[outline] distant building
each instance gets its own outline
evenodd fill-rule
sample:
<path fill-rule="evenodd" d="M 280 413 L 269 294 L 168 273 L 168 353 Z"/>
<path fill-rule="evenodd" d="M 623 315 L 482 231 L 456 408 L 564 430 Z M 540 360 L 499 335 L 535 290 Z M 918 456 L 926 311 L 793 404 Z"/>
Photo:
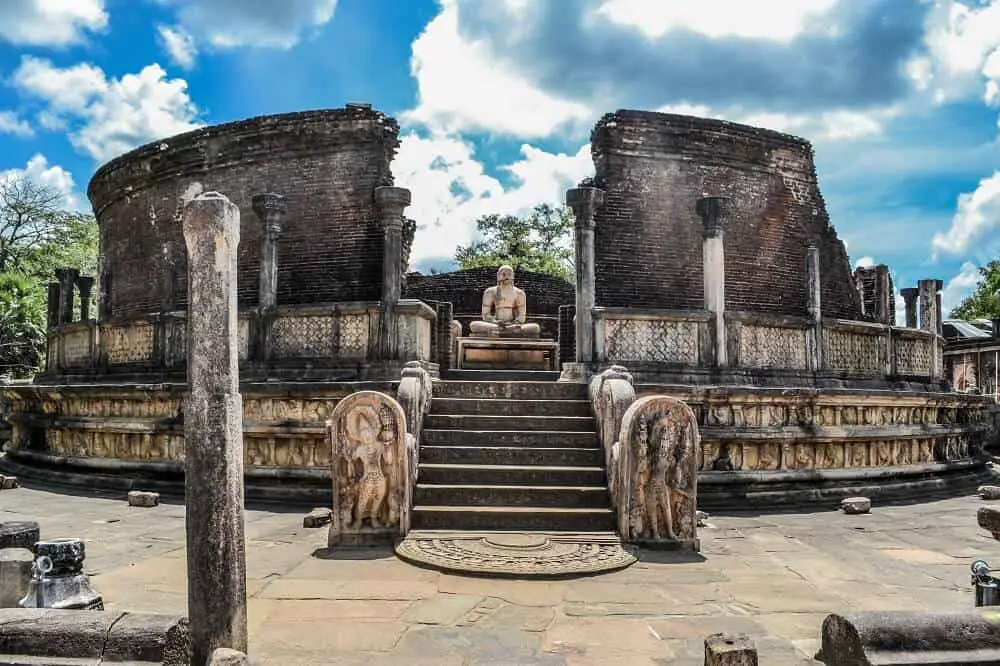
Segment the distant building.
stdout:
<path fill-rule="evenodd" d="M 970 321 L 956 320 L 943 320 L 943 334 L 946 340 L 944 354 L 945 374 L 950 380 L 955 391 L 991 395 L 999 402 L 998 393 L 998 358 L 1000 358 L 1000 318 L 992 320 L 980 319 Z"/>

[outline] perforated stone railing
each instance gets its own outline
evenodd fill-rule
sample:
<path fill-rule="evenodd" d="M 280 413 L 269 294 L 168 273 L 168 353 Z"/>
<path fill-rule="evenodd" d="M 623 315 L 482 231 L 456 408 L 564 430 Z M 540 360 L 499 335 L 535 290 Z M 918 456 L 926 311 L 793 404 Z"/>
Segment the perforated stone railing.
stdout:
<path fill-rule="evenodd" d="M 327 305 L 284 307 L 263 315 L 255 311 L 240 312 L 238 326 L 238 357 L 241 363 L 264 361 L 297 362 L 318 360 L 357 362 L 373 357 L 381 314 L 377 303 L 340 303 Z M 46 375 L 179 370 L 185 368 L 187 349 L 185 312 L 175 312 L 126 318 L 102 322 L 79 322 L 56 327 L 49 332 Z M 436 316 L 434 310 L 419 301 L 402 301 L 396 311 L 395 358 L 404 361 L 431 361 Z"/>
<path fill-rule="evenodd" d="M 594 308 L 596 357 L 599 363 L 641 364 L 645 363 L 695 367 L 710 364 L 709 314 L 700 312 L 604 308 Z"/>

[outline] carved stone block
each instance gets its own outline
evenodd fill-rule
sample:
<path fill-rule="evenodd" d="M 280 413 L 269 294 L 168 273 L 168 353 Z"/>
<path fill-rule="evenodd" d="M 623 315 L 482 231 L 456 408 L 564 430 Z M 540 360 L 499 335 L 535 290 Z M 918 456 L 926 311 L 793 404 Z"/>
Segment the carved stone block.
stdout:
<path fill-rule="evenodd" d="M 319 528 L 332 522 L 332 510 L 328 508 L 315 508 L 303 518 L 303 528 Z"/>
<path fill-rule="evenodd" d="M 154 492 L 136 491 L 130 491 L 128 494 L 128 500 L 129 506 L 136 507 L 156 507 L 159 503 L 159 493 Z"/>
<path fill-rule="evenodd" d="M 4 490 L 11 489 L 15 489 L 19 487 L 18 479 L 14 476 L 0 476 L 0 489 Z"/>
<path fill-rule="evenodd" d="M 731 635 L 719 633 L 708 636 L 705 640 L 705 666 L 758 666 L 757 650 L 751 638 L 744 634 Z"/>
<path fill-rule="evenodd" d="M 979 487 L 977 491 L 981 498 L 988 500 L 1000 499 L 1000 486 L 985 485 Z"/>
<path fill-rule="evenodd" d="M 667 396 L 655 395 L 636 400 L 624 414 L 618 441 L 614 446 L 610 468 L 611 482 L 619 529 L 626 541 L 654 547 L 670 547 L 697 550 L 696 517 L 697 452 L 701 446 L 696 416 L 685 403 Z"/>
<path fill-rule="evenodd" d="M 864 497 L 853 497 L 849 498 L 846 498 L 841 501 L 841 508 L 845 514 L 865 514 L 870 512 L 871 506 L 871 499 Z"/>
<path fill-rule="evenodd" d="M 333 508 L 328 541 L 331 547 L 339 545 L 364 545 L 392 540 L 396 535 L 404 535 L 409 523 L 409 512 L 413 488 L 410 460 L 413 456 L 407 445 L 405 413 L 397 401 L 387 395 L 373 391 L 360 391 L 345 398 L 338 403 L 327 423 L 327 441 L 332 453 Z"/>

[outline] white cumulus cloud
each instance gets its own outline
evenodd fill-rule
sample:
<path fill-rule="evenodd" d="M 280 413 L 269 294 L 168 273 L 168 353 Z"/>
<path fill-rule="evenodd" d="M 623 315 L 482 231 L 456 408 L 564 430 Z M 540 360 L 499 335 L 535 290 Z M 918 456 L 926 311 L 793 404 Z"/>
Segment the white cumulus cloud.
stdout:
<path fill-rule="evenodd" d="M 855 261 L 855 268 L 872 268 L 875 264 L 874 258 L 870 256 L 864 256 Z"/>
<path fill-rule="evenodd" d="M 400 147 L 392 166 L 396 184 L 411 189 L 413 202 L 406 214 L 419 223 L 411 255 L 413 263 L 423 259 L 452 257 L 458 244 L 467 244 L 475 238 L 475 219 L 486 214 L 521 214 L 541 203 L 563 204 L 566 190 L 594 172 L 588 144 L 574 154 L 553 154 L 528 145 L 521 146 L 521 159 L 500 168 L 511 175 L 512 183 L 507 187 L 498 179 L 486 174 L 483 165 L 475 158 L 473 146 L 459 138 L 439 136 L 426 137 L 411 133 L 402 137 Z"/>
<path fill-rule="evenodd" d="M 157 25 L 157 31 L 160 42 L 172 62 L 185 69 L 189 69 L 194 66 L 198 51 L 197 46 L 192 35 L 181 26 L 173 26 Z"/>
<path fill-rule="evenodd" d="M 524 137 L 545 137 L 569 123 L 585 123 L 593 119 L 594 114 L 587 106 L 551 95 L 522 76 L 493 51 L 486 43 L 466 40 L 459 31 L 459 7 L 456 0 L 442 0 L 442 12 L 432 20 L 412 45 L 411 71 L 417 82 L 419 104 L 402 115 L 404 121 L 423 124 L 436 131 L 447 132 L 480 130 Z"/>
<path fill-rule="evenodd" d="M 46 157 L 39 153 L 31 157 L 23 168 L 16 168 L 0 171 L 0 183 L 6 183 L 12 180 L 27 180 L 33 183 L 50 189 L 62 197 L 61 205 L 68 208 L 76 208 L 79 202 L 74 193 L 75 184 L 71 173 L 59 165 L 50 165 Z"/>
<path fill-rule="evenodd" d="M 23 137 L 27 137 L 33 135 L 34 131 L 29 124 L 18 116 L 15 112 L 9 111 L 0 111 L 0 135 L 5 133 Z"/>
<path fill-rule="evenodd" d="M 164 70 L 157 64 L 148 65 L 137 73 L 124 75 L 120 78 L 109 77 L 98 67 L 86 63 L 60 69 L 47 60 L 26 57 L 14 75 L 14 84 L 23 91 L 39 98 L 48 104 L 49 122 L 54 123 L 51 113 L 70 126 L 70 140 L 78 150 L 100 161 L 108 160 L 142 144 L 197 128 L 198 110 L 188 95 L 186 81 L 182 79 L 168 79 Z"/>
<path fill-rule="evenodd" d="M 1000 170 L 981 180 L 974 192 L 959 195 L 956 213 L 953 217 L 950 228 L 946 231 L 935 233 L 932 240 L 932 253 L 935 258 L 941 253 L 956 255 L 968 251 L 977 241 L 989 238 L 990 233 L 1000 229 Z"/>
<path fill-rule="evenodd" d="M 957 307 L 960 303 L 974 291 L 981 278 L 978 266 L 972 262 L 964 262 L 956 275 L 946 282 L 941 293 L 943 315 L 947 317 L 953 308 Z"/>
<path fill-rule="evenodd" d="M 62 46 L 82 41 L 86 32 L 102 31 L 107 25 L 109 18 L 104 6 L 104 0 L 0 0 L 0 39 L 19 45 L 46 46 Z"/>
<path fill-rule="evenodd" d="M 291 48 L 299 41 L 303 32 L 310 28 L 318 28 L 329 22 L 334 16 L 337 0 L 157 0 L 163 5 L 176 8 L 178 21 L 188 32 L 218 48 L 230 48 L 244 46 L 254 47 Z"/>

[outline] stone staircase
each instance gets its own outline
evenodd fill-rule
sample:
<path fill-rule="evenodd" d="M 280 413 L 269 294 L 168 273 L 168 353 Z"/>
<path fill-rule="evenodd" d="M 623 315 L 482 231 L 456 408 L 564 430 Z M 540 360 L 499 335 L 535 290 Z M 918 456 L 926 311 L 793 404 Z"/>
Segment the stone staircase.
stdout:
<path fill-rule="evenodd" d="M 434 382 L 431 414 L 425 417 L 413 514 L 414 530 L 542 531 L 559 532 L 609 532 L 615 529 L 609 502 L 605 465 L 588 402 L 586 385 L 557 383 L 558 372 L 503 370 L 465 370 L 450 372 L 447 379 Z"/>

